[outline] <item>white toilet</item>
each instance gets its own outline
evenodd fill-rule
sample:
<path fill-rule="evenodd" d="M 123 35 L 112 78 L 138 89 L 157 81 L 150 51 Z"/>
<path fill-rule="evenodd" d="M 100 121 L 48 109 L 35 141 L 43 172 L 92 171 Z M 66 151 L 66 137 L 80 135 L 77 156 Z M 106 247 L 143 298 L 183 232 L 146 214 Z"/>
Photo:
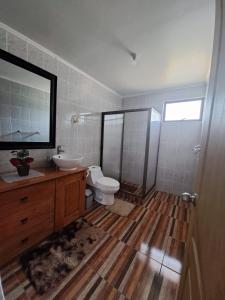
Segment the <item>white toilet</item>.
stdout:
<path fill-rule="evenodd" d="M 120 187 L 120 183 L 116 180 L 112 178 L 106 177 L 105 178 L 102 172 L 101 167 L 97 166 L 90 166 L 88 169 L 87 184 L 92 187 L 92 188 L 94 192 L 94 199 L 98 202 L 104 205 L 110 205 L 114 204 L 114 194 L 118 191 Z"/>

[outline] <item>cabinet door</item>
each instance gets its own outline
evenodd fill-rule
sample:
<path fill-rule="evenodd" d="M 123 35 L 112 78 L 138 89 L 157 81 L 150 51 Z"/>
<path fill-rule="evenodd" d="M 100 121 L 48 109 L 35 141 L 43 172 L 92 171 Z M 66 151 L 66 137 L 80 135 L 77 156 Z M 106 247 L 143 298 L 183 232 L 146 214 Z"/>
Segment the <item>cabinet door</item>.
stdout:
<path fill-rule="evenodd" d="M 73 174 L 60 178 L 56 180 L 56 201 L 55 224 L 55 230 L 61 229 L 68 224 L 80 217 L 84 210 L 85 204 L 85 189 L 86 179 L 85 172 L 81 172 L 83 173 Z"/>

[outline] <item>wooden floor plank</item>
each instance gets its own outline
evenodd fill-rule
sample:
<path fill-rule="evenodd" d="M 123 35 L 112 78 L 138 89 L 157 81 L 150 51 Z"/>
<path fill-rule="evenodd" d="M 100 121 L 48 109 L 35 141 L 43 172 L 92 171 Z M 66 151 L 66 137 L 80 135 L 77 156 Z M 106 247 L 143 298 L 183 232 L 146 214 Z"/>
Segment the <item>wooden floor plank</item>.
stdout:
<path fill-rule="evenodd" d="M 182 266 L 182 262 L 184 258 L 185 244 L 185 243 L 169 237 L 166 249 L 166 251 L 165 255 L 163 259 L 163 265 L 171 269 L 176 272 L 181 273 Z"/>
<path fill-rule="evenodd" d="M 179 288 L 180 275 L 177 273 L 163 266 L 162 267 L 160 273 L 161 282 L 160 289 L 157 290 L 157 294 L 155 296 L 155 300 L 174 300 L 177 298 L 178 286 Z"/>

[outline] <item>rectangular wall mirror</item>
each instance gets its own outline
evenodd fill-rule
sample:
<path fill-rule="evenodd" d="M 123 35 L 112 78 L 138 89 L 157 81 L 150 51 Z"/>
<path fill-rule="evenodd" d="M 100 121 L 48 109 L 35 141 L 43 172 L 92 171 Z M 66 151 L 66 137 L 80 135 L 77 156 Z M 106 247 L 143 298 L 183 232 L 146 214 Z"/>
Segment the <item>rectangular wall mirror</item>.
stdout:
<path fill-rule="evenodd" d="M 57 81 L 56 76 L 3 50 L 0 50 L 0 150 L 26 148 L 30 149 L 53 148 L 55 147 L 56 97 Z"/>

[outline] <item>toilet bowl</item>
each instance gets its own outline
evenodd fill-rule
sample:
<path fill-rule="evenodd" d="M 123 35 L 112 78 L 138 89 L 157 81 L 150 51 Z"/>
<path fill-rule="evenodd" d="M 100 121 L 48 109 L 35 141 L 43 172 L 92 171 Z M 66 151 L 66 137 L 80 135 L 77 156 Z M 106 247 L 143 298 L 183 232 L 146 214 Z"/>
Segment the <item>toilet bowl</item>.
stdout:
<path fill-rule="evenodd" d="M 118 191 L 120 187 L 120 183 L 116 180 L 112 178 L 108 177 L 104 177 L 104 176 L 100 167 L 98 166 L 90 166 L 88 169 L 87 184 L 91 187 L 94 192 L 94 199 L 98 202 L 104 205 L 110 205 L 114 204 L 114 194 Z"/>

